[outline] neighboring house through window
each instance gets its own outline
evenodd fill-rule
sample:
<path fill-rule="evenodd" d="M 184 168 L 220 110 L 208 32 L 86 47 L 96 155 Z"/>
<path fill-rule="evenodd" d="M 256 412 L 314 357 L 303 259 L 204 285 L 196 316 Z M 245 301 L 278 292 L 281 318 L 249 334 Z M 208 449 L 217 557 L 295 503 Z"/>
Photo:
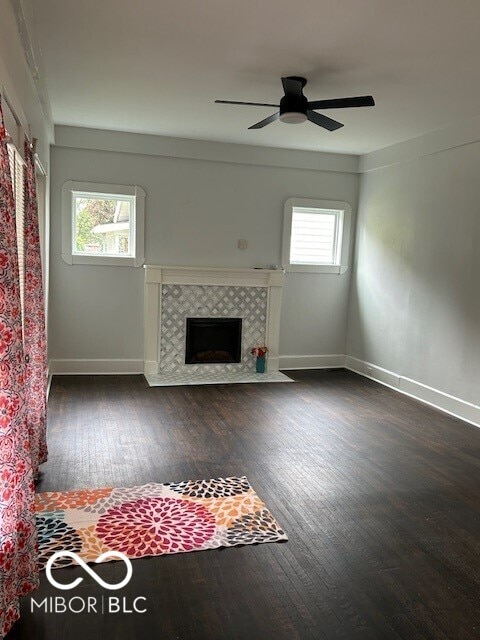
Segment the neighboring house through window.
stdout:
<path fill-rule="evenodd" d="M 285 202 L 282 256 L 283 265 L 286 270 L 291 272 L 344 273 L 348 267 L 350 230 L 351 222 L 351 206 L 346 202 L 292 198 Z"/>
<path fill-rule="evenodd" d="M 141 266 L 144 261 L 144 219 L 145 193 L 141 187 L 133 186 L 88 183 L 69 181 L 63 185 L 63 197 L 62 258 L 69 264 L 104 264 L 122 266 Z"/>

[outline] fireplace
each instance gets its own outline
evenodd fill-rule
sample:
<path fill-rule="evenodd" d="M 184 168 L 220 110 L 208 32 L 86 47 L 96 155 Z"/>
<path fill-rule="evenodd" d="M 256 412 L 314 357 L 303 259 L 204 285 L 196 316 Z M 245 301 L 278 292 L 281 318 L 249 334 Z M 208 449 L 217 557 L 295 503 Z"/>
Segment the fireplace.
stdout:
<path fill-rule="evenodd" d="M 242 322 L 242 318 L 186 318 L 186 335 L 185 364 L 241 363 Z"/>
<path fill-rule="evenodd" d="M 177 267 L 146 265 L 145 270 L 144 362 L 145 375 L 157 376 L 178 374 L 188 378 L 196 373 L 207 375 L 223 372 L 227 374 L 252 372 L 255 362 L 250 352 L 252 347 L 258 344 L 267 344 L 269 349 L 268 369 L 270 374 L 279 370 L 279 342 L 282 289 L 285 276 L 283 270 L 251 269 L 241 269 L 217 267 Z M 242 319 L 240 358 L 236 357 L 234 362 L 221 362 L 208 367 L 203 363 L 186 363 L 186 318 L 217 319 Z M 207 350 L 216 350 L 210 346 Z"/>

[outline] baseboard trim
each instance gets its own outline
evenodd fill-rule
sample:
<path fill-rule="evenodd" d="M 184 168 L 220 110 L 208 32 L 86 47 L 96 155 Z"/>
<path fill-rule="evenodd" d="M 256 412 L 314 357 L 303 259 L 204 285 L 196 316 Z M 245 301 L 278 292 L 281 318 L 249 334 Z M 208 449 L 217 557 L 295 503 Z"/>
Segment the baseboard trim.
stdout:
<path fill-rule="evenodd" d="M 146 360 L 143 364 L 144 368 L 144 374 L 147 375 L 158 375 L 159 371 L 159 362 L 157 361 L 150 361 Z"/>
<path fill-rule="evenodd" d="M 129 360 L 113 359 L 109 360 L 97 359 L 52 359 L 49 363 L 49 375 L 59 375 L 132 374 L 143 373 L 158 374 L 158 362 L 154 362 L 139 360 Z M 281 356 L 273 362 L 270 358 L 269 363 L 269 370 L 321 369 L 326 368 L 341 368 L 345 366 L 345 357 L 342 353 L 325 355 Z"/>
<path fill-rule="evenodd" d="M 50 360 L 49 370 L 51 375 L 107 375 L 130 374 L 139 374 L 143 373 L 144 364 L 143 360 L 129 359 L 54 359 Z"/>
<path fill-rule="evenodd" d="M 413 380 L 370 363 L 347 355 L 345 361 L 345 368 L 380 383 L 401 393 L 467 422 L 480 428 L 480 406 L 471 403 Z"/>
<path fill-rule="evenodd" d="M 324 355 L 298 355 L 280 356 L 279 361 L 279 370 L 285 370 L 313 369 L 336 368 L 341 368 L 345 367 L 345 355 L 341 354 L 328 354 Z"/>

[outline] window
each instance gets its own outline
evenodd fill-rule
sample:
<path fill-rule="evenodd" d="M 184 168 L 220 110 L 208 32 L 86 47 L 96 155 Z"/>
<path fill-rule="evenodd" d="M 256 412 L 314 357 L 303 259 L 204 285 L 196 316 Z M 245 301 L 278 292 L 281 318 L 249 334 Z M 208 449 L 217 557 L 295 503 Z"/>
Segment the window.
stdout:
<path fill-rule="evenodd" d="M 351 206 L 344 202 L 291 198 L 285 202 L 282 258 L 284 268 L 288 271 L 328 273 L 344 273 L 348 267 L 350 226 L 351 220 Z"/>
<path fill-rule="evenodd" d="M 62 258 L 69 264 L 102 264 L 126 266 L 141 266 L 144 261 L 144 209 L 145 193 L 141 187 L 135 186 L 110 185 L 69 181 L 63 185 L 63 222 L 62 231 L 63 247 Z"/>

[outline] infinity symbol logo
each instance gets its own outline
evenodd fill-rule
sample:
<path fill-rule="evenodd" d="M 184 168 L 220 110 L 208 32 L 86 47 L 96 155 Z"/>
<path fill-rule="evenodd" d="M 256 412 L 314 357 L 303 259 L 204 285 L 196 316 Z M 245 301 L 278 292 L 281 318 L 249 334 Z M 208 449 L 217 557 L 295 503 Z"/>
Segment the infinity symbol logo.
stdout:
<path fill-rule="evenodd" d="M 63 590 L 70 590 L 76 587 L 83 581 L 83 577 L 79 577 L 70 584 L 62 584 L 56 581 L 52 575 L 52 565 L 58 558 L 65 557 L 69 557 L 73 559 L 101 586 L 106 589 L 113 590 L 117 590 L 122 588 L 130 581 L 133 571 L 131 561 L 123 553 L 114 551 L 108 551 L 100 555 L 95 561 L 97 563 L 101 562 L 107 558 L 115 557 L 123 561 L 127 567 L 127 572 L 126 576 L 120 583 L 114 584 L 107 583 L 101 578 L 76 554 L 70 551 L 67 550 L 54 553 L 47 561 L 46 570 L 47 577 L 50 583 L 57 588 Z"/>

